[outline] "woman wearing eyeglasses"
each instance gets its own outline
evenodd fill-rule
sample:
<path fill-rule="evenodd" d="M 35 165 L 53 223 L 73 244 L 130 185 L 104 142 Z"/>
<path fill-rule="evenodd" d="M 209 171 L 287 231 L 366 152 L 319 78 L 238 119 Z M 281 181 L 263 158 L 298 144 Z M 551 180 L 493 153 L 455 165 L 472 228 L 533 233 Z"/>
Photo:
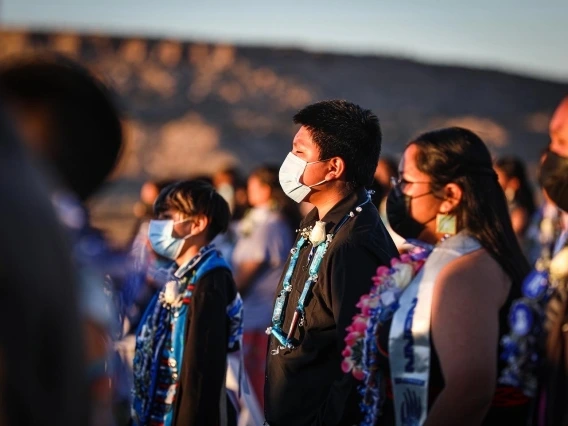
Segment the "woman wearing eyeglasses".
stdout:
<path fill-rule="evenodd" d="M 366 424 L 395 425 L 486 425 L 521 424 L 527 418 L 529 400 L 520 390 L 499 384 L 506 364 L 499 358 L 499 342 L 508 330 L 508 316 L 512 301 L 520 295 L 520 285 L 529 269 L 511 225 L 506 199 L 493 170 L 490 154 L 482 140 L 471 131 L 460 128 L 447 128 L 423 134 L 408 144 L 401 160 L 399 170 L 400 177 L 388 199 L 387 210 L 390 224 L 397 233 L 408 240 L 417 239 L 409 254 L 390 270 L 378 271 L 374 296 L 370 300 L 372 333 L 366 332 L 362 379 L 365 384 L 363 403 Z M 512 316 L 515 327 L 526 327 L 530 319 L 520 307 Z"/>

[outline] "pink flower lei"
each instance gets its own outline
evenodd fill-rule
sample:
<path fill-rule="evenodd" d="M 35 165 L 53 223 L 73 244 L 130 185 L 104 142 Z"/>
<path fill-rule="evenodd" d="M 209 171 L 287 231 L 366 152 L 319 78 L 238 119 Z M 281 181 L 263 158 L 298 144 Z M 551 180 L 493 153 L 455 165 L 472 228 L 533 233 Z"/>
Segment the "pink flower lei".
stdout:
<path fill-rule="evenodd" d="M 369 425 L 374 424 L 379 412 L 381 400 L 380 396 L 380 384 L 381 374 L 376 368 L 378 349 L 376 341 L 376 332 L 381 325 L 390 320 L 399 306 L 398 300 L 404 291 L 418 273 L 434 247 L 417 241 L 412 241 L 413 245 L 409 253 L 401 255 L 400 259 L 392 258 L 390 267 L 382 266 L 377 269 L 376 274 L 372 279 L 373 284 L 369 293 L 362 296 L 356 306 L 361 311 L 354 316 L 352 324 L 346 329 L 347 333 L 345 340 L 346 346 L 342 353 L 343 359 L 341 366 L 344 373 L 350 373 L 358 380 L 364 382 L 360 389 L 363 398 L 361 408 L 365 417 L 362 425 Z"/>

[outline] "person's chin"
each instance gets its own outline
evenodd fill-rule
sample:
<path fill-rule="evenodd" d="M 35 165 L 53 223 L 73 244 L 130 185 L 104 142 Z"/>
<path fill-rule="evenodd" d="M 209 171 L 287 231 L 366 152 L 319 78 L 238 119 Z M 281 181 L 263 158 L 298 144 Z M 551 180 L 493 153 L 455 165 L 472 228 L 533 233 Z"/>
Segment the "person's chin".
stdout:
<path fill-rule="evenodd" d="M 313 205 L 317 202 L 318 198 L 320 201 L 322 197 L 323 194 L 324 196 L 324 191 L 315 188 L 311 188 L 311 190 L 302 201 L 304 203 L 308 203 Z"/>
<path fill-rule="evenodd" d="M 428 243 L 433 244 L 438 241 L 438 237 L 434 232 L 427 228 L 426 227 L 419 235 L 417 239 L 424 242 Z"/>

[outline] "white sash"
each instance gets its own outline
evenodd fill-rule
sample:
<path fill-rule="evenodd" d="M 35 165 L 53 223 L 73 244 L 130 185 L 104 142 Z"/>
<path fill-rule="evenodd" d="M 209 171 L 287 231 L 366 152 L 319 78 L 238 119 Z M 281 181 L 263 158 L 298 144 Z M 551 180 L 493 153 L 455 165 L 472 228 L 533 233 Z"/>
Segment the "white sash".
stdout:
<path fill-rule="evenodd" d="M 394 399 L 394 406 L 397 426 L 409 426 L 422 425 L 426 419 L 428 410 L 428 390 L 431 348 L 430 339 L 431 309 L 434 285 L 439 272 L 451 261 L 463 255 L 481 248 L 479 242 L 463 233 L 459 233 L 443 242 L 433 250 L 422 269 L 415 277 L 399 299 L 400 306 L 394 314 L 389 336 L 389 359 Z"/>

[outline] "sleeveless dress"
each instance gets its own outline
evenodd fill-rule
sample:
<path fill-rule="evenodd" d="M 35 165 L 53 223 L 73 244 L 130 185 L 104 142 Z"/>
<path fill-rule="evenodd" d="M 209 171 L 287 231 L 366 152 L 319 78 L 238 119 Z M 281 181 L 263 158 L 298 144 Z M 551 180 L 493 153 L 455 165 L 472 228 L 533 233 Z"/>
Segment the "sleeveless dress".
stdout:
<path fill-rule="evenodd" d="M 530 400 L 522 393 L 520 389 L 498 385 L 492 403 L 491 407 L 482 424 L 486 425 L 518 425 L 525 424 L 529 414 L 529 406 Z M 413 281 L 419 280 L 418 285 L 428 279 L 432 280 L 450 261 L 481 248 L 479 242 L 462 232 L 445 241 L 436 248 L 427 260 L 421 272 L 415 277 Z M 386 386 L 385 399 L 382 409 L 382 413 L 376 424 L 382 426 L 395 425 L 396 421 L 394 398 L 392 383 L 391 361 L 389 357 L 389 340 L 391 332 L 392 319 L 383 325 L 378 331 L 377 341 L 379 349 L 378 360 L 377 358 L 378 367 L 384 374 Z M 440 362 L 432 338 L 430 330 L 430 361 L 428 387 L 428 408 L 429 410 L 444 387 L 444 382 Z M 512 301 L 520 295 L 520 289 L 512 286 L 506 302 L 499 311 L 499 341 L 508 330 L 508 313 Z M 498 368 L 497 377 L 505 366 L 503 360 L 497 359 Z M 452 252 L 451 256 L 436 254 L 440 251 Z"/>

